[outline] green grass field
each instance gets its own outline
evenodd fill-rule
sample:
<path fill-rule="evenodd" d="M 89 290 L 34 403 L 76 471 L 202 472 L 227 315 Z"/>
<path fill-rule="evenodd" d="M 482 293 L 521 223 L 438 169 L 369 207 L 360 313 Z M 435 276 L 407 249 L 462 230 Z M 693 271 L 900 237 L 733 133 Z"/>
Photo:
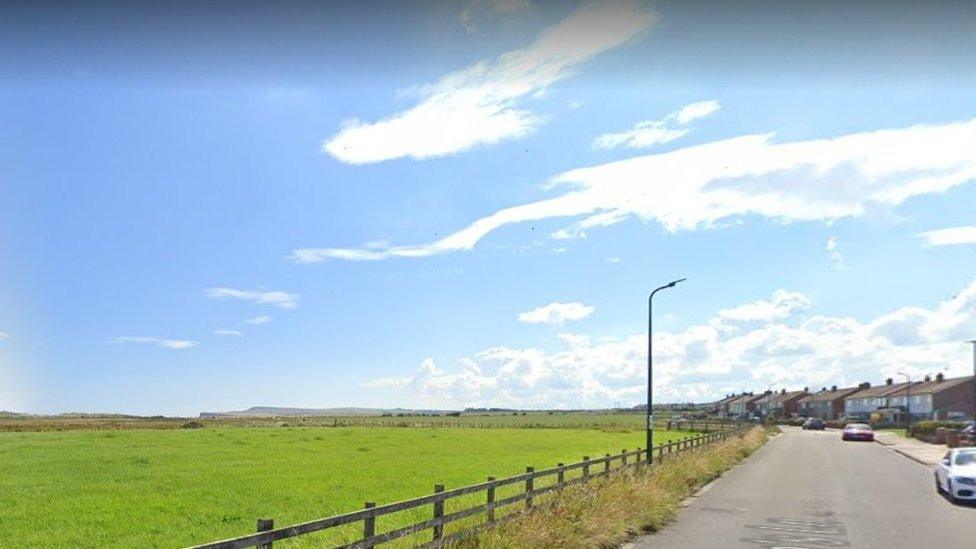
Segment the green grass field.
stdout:
<path fill-rule="evenodd" d="M 542 468 L 580 460 L 583 455 L 598 456 L 643 446 L 643 432 L 638 429 L 513 429 L 357 427 L 238 428 L 0 433 L 0 538 L 20 547 L 179 547 L 253 532 L 256 518 L 273 517 L 280 526 L 359 509 L 367 499 L 381 504 L 428 494 L 437 482 L 451 488 L 483 481 L 487 475 L 502 477 L 523 472 L 526 465 Z M 306 537 L 299 545 L 326 545 L 341 539 L 343 532 Z M 690 434 L 681 432 L 656 432 L 656 443 Z"/>

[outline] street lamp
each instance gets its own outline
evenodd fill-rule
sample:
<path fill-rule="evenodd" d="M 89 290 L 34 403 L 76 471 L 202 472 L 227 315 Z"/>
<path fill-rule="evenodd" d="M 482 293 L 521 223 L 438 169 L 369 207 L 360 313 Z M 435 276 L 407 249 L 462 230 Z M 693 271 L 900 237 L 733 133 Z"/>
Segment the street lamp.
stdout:
<path fill-rule="evenodd" d="M 965 342 L 973 345 L 973 370 L 974 378 L 973 382 L 974 394 L 974 399 L 973 403 L 974 407 L 973 411 L 974 415 L 974 423 L 976 423 L 976 339 Z"/>
<path fill-rule="evenodd" d="M 659 291 L 665 289 L 672 288 L 677 284 L 687 279 L 683 278 L 671 282 L 655 289 L 650 294 L 648 300 L 648 347 L 647 360 L 648 368 L 647 401 L 646 418 L 647 422 L 646 431 L 646 441 L 647 461 L 649 465 L 652 461 L 653 433 L 652 392 L 652 381 L 653 359 L 652 352 L 653 348 L 652 339 L 653 322 L 652 319 L 654 295 Z"/>
<path fill-rule="evenodd" d="M 910 379 L 909 375 L 901 372 L 897 372 L 897 374 L 905 376 L 907 385 L 906 386 L 906 436 L 911 436 L 910 427 L 911 420 L 910 413 Z"/>

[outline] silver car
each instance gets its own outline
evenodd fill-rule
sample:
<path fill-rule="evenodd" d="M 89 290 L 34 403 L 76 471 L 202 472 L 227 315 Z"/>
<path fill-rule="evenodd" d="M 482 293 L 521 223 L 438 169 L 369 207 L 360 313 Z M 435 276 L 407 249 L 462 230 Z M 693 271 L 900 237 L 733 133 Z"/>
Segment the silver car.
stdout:
<path fill-rule="evenodd" d="M 939 463 L 935 472 L 936 489 L 941 494 L 945 494 L 954 503 L 961 501 L 976 501 L 976 448 L 957 448 L 949 451 Z"/>

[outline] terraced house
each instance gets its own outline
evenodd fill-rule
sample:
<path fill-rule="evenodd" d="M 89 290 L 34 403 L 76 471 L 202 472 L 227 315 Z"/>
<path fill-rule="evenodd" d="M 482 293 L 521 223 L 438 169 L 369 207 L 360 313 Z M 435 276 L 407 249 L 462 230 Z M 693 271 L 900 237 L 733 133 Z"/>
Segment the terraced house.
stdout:
<path fill-rule="evenodd" d="M 729 417 L 743 418 L 747 418 L 754 414 L 756 410 L 756 406 L 755 402 L 765 395 L 754 395 L 751 393 L 745 393 L 728 403 L 729 409 Z"/>
<path fill-rule="evenodd" d="M 812 417 L 824 420 L 835 420 L 845 415 L 845 399 L 862 389 L 862 387 L 839 388 L 835 385 L 829 389 L 825 387 L 815 393 L 805 396 L 797 401 L 798 414 L 805 417 Z"/>
<path fill-rule="evenodd" d="M 761 399 L 756 402 L 757 412 L 763 416 L 790 417 L 798 412 L 797 402 L 808 394 L 806 388 L 801 391 L 793 391 L 787 392 L 786 389 L 782 389 L 778 392 L 772 391 L 767 391 Z"/>
<path fill-rule="evenodd" d="M 920 382 L 907 386 L 888 396 L 887 409 L 896 409 L 900 413 L 910 413 L 912 420 L 928 419 L 939 420 L 972 418 L 974 407 L 974 376 L 947 379 L 940 373 L 933 378 L 927 376 Z M 909 401 L 906 405 L 906 397 Z"/>
<path fill-rule="evenodd" d="M 872 413 L 880 411 L 889 407 L 888 397 L 901 391 L 918 382 L 904 383 L 894 383 L 892 378 L 887 378 L 884 385 L 873 387 L 867 382 L 858 385 L 862 389 L 844 399 L 844 414 L 847 419 L 869 420 Z"/>

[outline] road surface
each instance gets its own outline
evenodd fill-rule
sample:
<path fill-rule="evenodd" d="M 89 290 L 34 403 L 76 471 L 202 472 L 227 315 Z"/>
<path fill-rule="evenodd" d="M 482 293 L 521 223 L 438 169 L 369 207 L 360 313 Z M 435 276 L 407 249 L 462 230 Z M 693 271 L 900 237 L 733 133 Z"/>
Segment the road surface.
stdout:
<path fill-rule="evenodd" d="M 658 534 L 640 538 L 633 546 L 642 549 L 761 547 L 788 549 L 838 547 L 875 548 L 976 548 L 976 506 L 953 506 L 935 492 L 932 469 L 875 443 L 841 441 L 838 431 L 806 431 L 787 429 L 743 463 L 710 485 L 683 510 L 677 521 Z"/>

